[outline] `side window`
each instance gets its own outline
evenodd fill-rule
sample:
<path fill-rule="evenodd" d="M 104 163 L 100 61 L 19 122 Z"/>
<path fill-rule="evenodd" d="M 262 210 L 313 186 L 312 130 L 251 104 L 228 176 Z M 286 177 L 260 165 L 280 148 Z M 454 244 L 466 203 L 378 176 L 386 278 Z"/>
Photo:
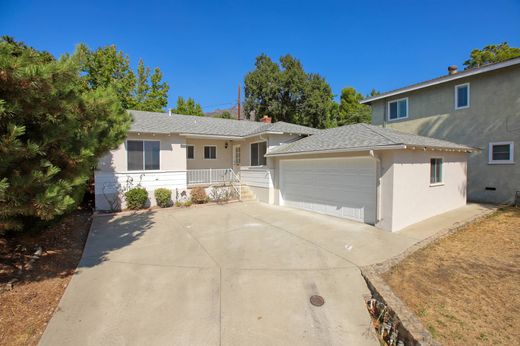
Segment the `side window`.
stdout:
<path fill-rule="evenodd" d="M 470 104 L 470 86 L 469 82 L 464 84 L 458 85 L 455 86 L 455 109 L 460 109 L 469 108 Z"/>
<path fill-rule="evenodd" d="M 495 142 L 489 144 L 489 164 L 514 164 L 514 142 Z"/>
<path fill-rule="evenodd" d="M 392 101 L 388 103 L 388 121 L 400 119 L 409 117 L 408 116 L 408 98 L 405 98 L 393 101 Z"/>
<path fill-rule="evenodd" d="M 443 181 L 443 173 L 442 166 L 443 162 L 442 158 L 431 158 L 430 161 L 430 184 L 441 184 Z"/>
<path fill-rule="evenodd" d="M 193 145 L 189 145 L 186 147 L 186 151 L 187 159 L 194 159 L 194 147 Z"/>
<path fill-rule="evenodd" d="M 250 151 L 251 157 L 251 166 L 262 166 L 266 165 L 266 160 L 265 156 L 267 149 L 267 143 L 265 142 L 261 142 L 257 143 L 253 143 L 250 145 L 251 153 Z"/>

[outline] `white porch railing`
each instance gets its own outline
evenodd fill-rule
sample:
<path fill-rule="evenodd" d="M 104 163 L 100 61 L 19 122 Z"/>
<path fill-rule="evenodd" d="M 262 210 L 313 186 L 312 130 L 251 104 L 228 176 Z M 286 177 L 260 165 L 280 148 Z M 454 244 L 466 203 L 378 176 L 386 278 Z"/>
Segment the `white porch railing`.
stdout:
<path fill-rule="evenodd" d="M 241 198 L 240 180 L 234 171 L 230 167 L 225 169 L 201 169 L 187 170 L 187 186 L 190 187 L 197 185 L 227 184 L 231 185 L 237 194 L 239 199 Z"/>
<path fill-rule="evenodd" d="M 231 181 L 234 173 L 232 169 L 197 169 L 193 170 L 187 170 L 187 186 L 200 185 L 208 185 L 220 183 L 227 183 Z"/>

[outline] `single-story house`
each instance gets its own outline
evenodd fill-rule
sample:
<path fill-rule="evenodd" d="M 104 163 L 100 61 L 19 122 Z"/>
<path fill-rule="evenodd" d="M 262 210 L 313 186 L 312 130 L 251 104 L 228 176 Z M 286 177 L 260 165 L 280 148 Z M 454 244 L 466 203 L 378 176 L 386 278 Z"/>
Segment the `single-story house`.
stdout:
<path fill-rule="evenodd" d="M 474 148 L 441 140 L 399 132 L 395 130 L 364 124 L 351 125 L 325 130 L 320 130 L 283 122 L 271 123 L 267 116 L 260 122 L 245 121 L 137 111 L 129 111 L 134 120 L 126 141 L 117 149 L 110 152 L 100 160 L 95 176 L 96 209 L 110 209 L 116 199 L 121 204 L 121 192 L 131 186 L 139 184 L 148 190 L 153 205 L 153 190 L 158 187 L 166 187 L 178 192 L 186 190 L 193 186 L 229 182 L 245 186 L 254 194 L 257 200 L 271 204 L 303 209 L 368 223 L 385 230 L 396 231 L 419 221 L 462 206 L 466 204 L 467 156 Z"/>

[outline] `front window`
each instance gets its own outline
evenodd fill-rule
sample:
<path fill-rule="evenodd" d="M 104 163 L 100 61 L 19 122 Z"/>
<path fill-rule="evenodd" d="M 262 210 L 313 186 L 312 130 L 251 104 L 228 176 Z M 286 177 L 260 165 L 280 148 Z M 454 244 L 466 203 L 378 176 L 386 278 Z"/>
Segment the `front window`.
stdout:
<path fill-rule="evenodd" d="M 251 166 L 262 166 L 266 165 L 266 160 L 265 156 L 267 149 L 267 143 L 265 142 L 261 142 L 257 143 L 252 143 L 250 149 L 251 147 Z"/>
<path fill-rule="evenodd" d="M 392 101 L 388 103 L 388 119 L 391 120 L 395 120 L 408 117 L 408 98 L 405 98 L 393 101 Z"/>
<path fill-rule="evenodd" d="M 442 168 L 442 164 L 443 162 L 441 158 L 431 158 L 430 163 L 430 184 L 440 184 L 443 182 L 442 175 L 443 173 Z"/>
<path fill-rule="evenodd" d="M 187 159 L 194 159 L 194 147 L 193 145 L 189 145 L 186 147 L 186 151 Z"/>
<path fill-rule="evenodd" d="M 514 164 L 514 142 L 496 142 L 489 144 L 489 164 Z"/>
<path fill-rule="evenodd" d="M 455 86 L 455 108 L 458 109 L 468 108 L 470 105 L 470 87 L 469 83 L 459 85 Z"/>
<path fill-rule="evenodd" d="M 204 159 L 208 160 L 209 159 L 216 159 L 216 146 L 204 146 Z"/>
<path fill-rule="evenodd" d="M 160 141 L 127 140 L 127 167 L 128 171 L 153 170 L 160 170 Z"/>

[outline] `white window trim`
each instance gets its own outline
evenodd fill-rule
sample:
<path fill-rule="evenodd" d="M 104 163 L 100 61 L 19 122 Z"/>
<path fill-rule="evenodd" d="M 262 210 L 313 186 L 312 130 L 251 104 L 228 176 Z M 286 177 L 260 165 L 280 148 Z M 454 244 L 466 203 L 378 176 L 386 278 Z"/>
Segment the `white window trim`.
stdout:
<path fill-rule="evenodd" d="M 126 164 L 127 172 L 157 172 L 161 171 L 161 165 L 162 161 L 161 156 L 161 141 L 159 140 L 134 139 L 133 139 L 126 139 L 125 143 L 126 147 Z M 128 161 L 128 141 L 139 141 L 143 142 L 143 165 L 142 169 L 138 170 L 129 170 L 128 167 L 129 162 Z M 157 170 L 145 170 L 145 157 L 144 142 L 158 142 L 159 144 L 159 169 Z"/>
<path fill-rule="evenodd" d="M 471 103 L 470 98 L 471 93 L 470 90 L 470 83 L 465 83 L 457 85 L 456 85 L 454 89 L 455 101 L 455 108 L 456 110 L 469 108 Z M 468 103 L 466 106 L 458 107 L 458 88 L 463 87 L 463 86 L 467 86 L 468 94 Z"/>
<path fill-rule="evenodd" d="M 265 167 L 268 165 L 259 165 L 253 166 L 252 163 L 251 146 L 253 144 L 265 142 L 266 144 L 266 155 L 268 151 L 268 141 L 266 140 L 257 140 L 259 141 L 251 142 L 249 144 L 249 159 L 250 159 L 249 163 L 249 167 Z"/>
<path fill-rule="evenodd" d="M 206 160 L 217 160 L 218 157 L 217 152 L 217 146 L 215 145 L 204 145 L 203 154 L 203 159 Z M 205 148 L 208 147 L 214 147 L 215 149 L 215 158 L 206 158 L 205 155 Z"/>
<path fill-rule="evenodd" d="M 501 142 L 490 142 L 488 148 L 488 164 L 514 164 L 514 142 L 512 141 L 503 141 Z M 493 160 L 493 146 L 496 145 L 509 145 L 510 147 L 510 159 L 508 160 Z"/>
<path fill-rule="evenodd" d="M 445 184 L 444 177 L 444 157 L 438 156 L 434 157 L 430 157 L 430 176 L 429 178 L 430 182 L 429 186 L 431 187 L 442 186 Z M 440 159 L 441 161 L 441 180 L 440 182 L 432 183 L 431 180 L 431 160 L 433 159 Z"/>
<path fill-rule="evenodd" d="M 196 155 L 195 154 L 195 145 L 186 145 L 186 159 L 189 160 L 195 160 Z M 193 147 L 193 158 L 189 158 L 188 155 L 188 147 Z"/>
<path fill-rule="evenodd" d="M 387 121 L 391 122 L 392 121 L 396 121 L 404 119 L 407 119 L 409 116 L 409 102 L 408 97 L 404 97 L 406 98 L 395 99 L 395 100 L 388 101 L 387 106 Z M 395 102 L 404 101 L 402 100 L 406 100 L 406 116 L 404 117 L 398 117 L 394 119 L 391 119 L 390 116 L 390 104 Z"/>

